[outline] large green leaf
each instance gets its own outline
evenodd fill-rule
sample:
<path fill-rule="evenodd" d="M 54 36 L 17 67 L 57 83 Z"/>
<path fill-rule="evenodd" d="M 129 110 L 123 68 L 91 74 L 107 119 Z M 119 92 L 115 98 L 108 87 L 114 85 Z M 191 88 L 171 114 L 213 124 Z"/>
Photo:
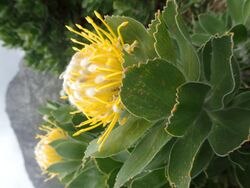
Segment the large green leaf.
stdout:
<path fill-rule="evenodd" d="M 210 116 L 212 120 L 213 124 L 213 127 L 210 135 L 209 136 L 209 141 L 212 147 L 216 154 L 220 156 L 224 156 L 228 154 L 230 152 L 236 149 L 244 142 L 248 139 L 250 123 L 250 110 L 243 109 L 237 108 L 232 108 L 223 110 L 220 111 L 210 112 Z"/>
<path fill-rule="evenodd" d="M 84 157 L 84 153 L 86 148 L 86 145 L 82 145 L 82 144 L 70 141 L 66 141 L 62 142 L 55 147 L 54 147 L 57 153 L 62 157 L 68 159 L 73 159 L 80 160 Z"/>
<path fill-rule="evenodd" d="M 170 140 L 171 136 L 167 134 L 164 130 L 164 124 L 162 123 L 158 123 L 142 140 L 135 148 L 131 154 L 131 155 L 124 164 L 119 172 L 117 176 L 116 181 L 114 188 L 118 188 L 120 187 L 130 179 L 142 172 L 142 170 L 151 162 L 154 157 L 166 143 Z"/>
<path fill-rule="evenodd" d="M 120 167 L 121 167 L 122 163 L 114 160 L 111 158 L 95 158 L 96 163 L 101 172 L 106 173 L 104 174 L 109 174 L 114 170 Z"/>
<path fill-rule="evenodd" d="M 232 105 L 237 107 L 246 109 L 250 110 L 250 91 L 245 92 L 241 93 L 235 97 L 232 103 Z"/>
<path fill-rule="evenodd" d="M 193 46 L 192 46 L 190 38 L 181 18 L 178 13 L 178 8 L 177 3 L 173 0 L 168 0 L 166 6 L 162 12 L 162 17 L 169 31 L 171 36 L 173 36 L 176 40 L 179 48 L 180 54 L 179 67 L 182 68 L 184 73 L 188 80 L 193 81 L 198 80 L 198 79 L 200 75 L 200 65 L 199 61 L 198 56 Z"/>
<path fill-rule="evenodd" d="M 118 26 L 124 22 L 128 22 L 128 25 L 122 28 L 121 30 L 121 34 L 126 44 L 131 44 L 135 41 L 137 41 L 137 45 L 133 53 L 138 59 L 139 57 L 139 61 L 146 62 L 147 59 L 156 57 L 156 53 L 153 45 L 154 41 L 153 36 L 149 34 L 149 33 L 143 25 L 139 22 L 131 18 L 122 16 L 106 16 L 105 19 L 110 26 L 115 32 L 117 30 Z M 126 60 L 123 66 L 126 67 Z M 138 63 L 140 62 L 136 62 L 134 63 Z"/>
<path fill-rule="evenodd" d="M 117 127 L 116 129 L 112 131 L 104 144 L 100 151 L 98 150 L 99 146 L 97 143 L 97 139 L 93 140 L 89 145 L 86 150 L 85 154 L 85 158 L 92 156 L 102 158 L 108 157 L 118 153 L 125 150 L 135 143 L 145 132 L 147 130 L 152 126 L 152 123 L 146 121 L 142 119 L 135 118 L 131 116 L 128 120 L 125 125 Z"/>
<path fill-rule="evenodd" d="M 202 73 L 202 79 L 205 80 L 210 81 L 211 77 L 211 68 L 212 52 L 212 44 L 213 38 L 207 42 L 203 47 L 201 51 Z M 238 63 L 233 57 L 231 63 L 232 72 L 234 83 L 234 87 L 230 94 L 226 95 L 224 99 L 224 104 L 226 105 L 231 102 L 231 101 L 235 95 L 237 93 L 240 86 L 240 72 Z M 235 29 L 237 27 L 236 25 Z M 235 38 L 235 35 L 234 36 Z"/>
<path fill-rule="evenodd" d="M 176 136 L 183 136 L 188 128 L 191 126 L 201 112 L 205 98 L 207 94 L 211 87 L 207 85 L 202 83 L 196 82 L 189 82 L 182 85 L 177 89 L 176 100 L 176 104 L 175 104 L 171 114 L 168 118 L 167 128 L 166 129 L 169 134 Z"/>
<path fill-rule="evenodd" d="M 50 167 L 46 170 L 52 173 L 65 174 L 69 174 L 75 171 L 80 167 L 81 163 L 78 161 L 65 161 L 67 162 L 62 162 L 56 163 L 50 166 L 48 166 Z"/>
<path fill-rule="evenodd" d="M 215 38 L 212 39 L 212 51 L 211 68 L 210 83 L 212 87 L 211 93 L 210 96 L 209 104 L 212 109 L 219 109 L 224 107 L 224 101 L 225 97 L 233 92 L 235 87 L 235 80 L 234 80 L 232 67 L 231 60 L 233 53 L 232 48 L 233 50 L 233 44 L 232 35 L 228 34 L 221 37 Z"/>
<path fill-rule="evenodd" d="M 176 64 L 177 56 L 176 51 L 177 53 L 177 48 L 173 40 L 170 36 L 166 26 L 164 22 L 158 18 L 159 19 L 158 23 L 159 22 L 156 26 L 156 30 L 153 36 L 154 36 L 155 41 L 154 45 L 157 53 L 161 58 L 166 60 L 170 62 L 171 63 Z"/>
<path fill-rule="evenodd" d="M 227 0 L 227 5 L 230 13 L 233 19 L 234 23 L 239 24 L 237 23 L 242 23 L 244 22 L 243 13 L 242 15 L 243 11 L 244 3 L 245 0 Z"/>
<path fill-rule="evenodd" d="M 208 33 L 212 35 L 219 33 L 219 34 L 223 33 L 227 30 L 225 25 L 222 20 L 218 18 L 218 15 L 214 15 L 210 13 L 207 13 L 199 15 L 199 20 L 200 24 L 204 30 Z"/>
<path fill-rule="evenodd" d="M 191 173 L 192 178 L 197 176 L 198 175 L 205 169 L 206 169 L 214 155 L 213 151 L 211 147 L 207 141 L 202 145 L 202 146 L 197 155 L 193 164 L 192 170 Z"/>
<path fill-rule="evenodd" d="M 147 61 L 147 64 L 142 64 L 139 66 L 129 68 L 126 72 L 123 81 L 123 85 L 121 91 L 121 99 L 128 111 L 137 116 L 142 117 L 149 120 L 155 120 L 165 118 L 169 115 L 172 108 L 175 103 L 176 91 L 177 87 L 185 81 L 184 77 L 180 71 L 173 65 L 163 60 L 159 59 Z"/>
<path fill-rule="evenodd" d="M 171 183 L 175 186 L 179 188 L 188 188 L 190 184 L 191 178 L 191 170 L 197 154 L 200 148 L 207 137 L 211 129 L 211 122 L 208 116 L 204 113 L 202 113 L 202 114 L 199 118 L 187 131 L 185 135 L 177 140 L 173 147 L 171 151 L 169 163 L 168 168 L 168 178 Z"/>
<path fill-rule="evenodd" d="M 147 166 L 145 169 L 145 171 L 150 171 L 158 169 L 164 167 L 168 162 L 171 149 L 173 145 L 174 144 L 176 139 L 174 138 L 172 138 L 157 154 L 153 159 Z"/>
<path fill-rule="evenodd" d="M 160 168 L 162 169 L 155 170 L 141 177 L 137 178 L 133 180 L 130 186 L 130 188 L 159 188 L 164 185 L 167 184 L 167 179 L 166 180 L 165 173 L 165 168 Z M 168 188 L 168 186 L 167 185 L 164 187 Z"/>
<path fill-rule="evenodd" d="M 78 176 L 73 179 L 66 187 L 69 188 L 107 188 L 108 186 L 107 184 L 108 176 L 103 174 L 99 171 L 95 165 L 93 165 L 90 167 L 78 174 Z"/>

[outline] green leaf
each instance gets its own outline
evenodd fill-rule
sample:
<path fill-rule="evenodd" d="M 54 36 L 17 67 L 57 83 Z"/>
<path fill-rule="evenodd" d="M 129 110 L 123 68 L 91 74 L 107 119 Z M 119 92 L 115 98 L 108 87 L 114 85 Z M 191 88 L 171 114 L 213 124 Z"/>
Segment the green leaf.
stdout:
<path fill-rule="evenodd" d="M 58 108 L 58 109 L 52 112 L 53 117 L 54 117 L 57 122 L 65 124 L 66 123 L 71 123 L 72 121 L 72 115 L 70 115 L 70 112 L 74 111 L 73 107 L 69 105 L 65 105 Z"/>
<path fill-rule="evenodd" d="M 131 182 L 130 188 L 159 188 L 167 183 L 167 180 L 165 176 L 165 168 L 160 168 L 162 169 L 155 170 L 141 177 L 137 178 Z"/>
<path fill-rule="evenodd" d="M 114 160 L 111 158 L 95 158 L 95 160 L 99 169 L 100 169 L 100 171 L 106 174 L 109 174 L 114 170 L 120 167 L 121 167 L 122 163 Z"/>
<path fill-rule="evenodd" d="M 250 110 L 250 91 L 246 91 L 246 92 L 241 93 L 235 97 L 232 103 L 232 107 L 233 106 L 241 108 Z"/>
<path fill-rule="evenodd" d="M 124 22 L 128 22 L 127 26 L 122 28 L 121 30 L 121 34 L 126 44 L 131 44 L 135 41 L 137 41 L 137 46 L 132 53 L 133 54 L 143 62 L 146 62 L 146 60 L 152 58 L 156 57 L 156 55 L 153 44 L 154 42 L 153 36 L 149 34 L 145 27 L 139 22 L 131 18 L 122 16 L 106 16 L 105 19 L 110 26 L 115 32 L 117 30 L 118 26 Z M 126 62 L 122 65 L 127 68 Z M 136 62 L 134 63 L 138 63 L 140 62 Z"/>
<path fill-rule="evenodd" d="M 109 176 L 108 182 L 109 188 L 113 188 L 114 186 L 116 177 L 120 169 L 118 168 L 114 170 L 113 170 Z"/>
<path fill-rule="evenodd" d="M 214 15 L 210 13 L 207 13 L 199 15 L 199 21 L 202 28 L 208 33 L 212 35 L 217 34 L 217 33 L 221 34 L 227 31 L 227 29 L 223 21 L 218 18 L 218 15 Z"/>
<path fill-rule="evenodd" d="M 58 109 L 60 106 L 61 105 L 57 103 L 52 101 L 48 100 L 46 104 L 47 105 L 44 105 L 40 107 L 39 107 L 37 111 L 42 115 L 51 115 L 51 112 Z"/>
<path fill-rule="evenodd" d="M 87 120 L 87 119 L 82 113 L 79 113 L 72 115 L 72 123 L 76 126 L 83 122 Z"/>
<path fill-rule="evenodd" d="M 49 143 L 50 146 L 54 147 L 54 148 L 63 143 L 68 140 L 66 139 L 58 139 L 54 141 Z"/>
<path fill-rule="evenodd" d="M 175 98 L 176 88 L 180 85 L 185 81 L 184 77 L 180 71 L 173 65 L 163 60 L 159 59 L 155 59 L 137 67 L 132 67 L 127 70 L 125 74 L 125 78 L 123 80 L 123 85 L 121 91 L 121 99 L 127 110 L 131 113 L 137 116 L 142 117 L 148 120 L 156 120 L 167 117 L 169 115 L 172 108 L 175 103 Z"/>
<path fill-rule="evenodd" d="M 242 170 L 244 171 L 247 167 L 249 165 L 250 159 L 250 153 L 246 154 L 245 153 L 241 153 L 241 152 L 237 150 L 232 153 L 230 153 L 229 158 L 230 160 Z"/>
<path fill-rule="evenodd" d="M 250 172 L 250 165 L 248 165 L 246 169 L 243 170 L 239 168 L 236 168 L 235 171 L 236 179 L 241 188 L 249 188 L 250 186 L 250 180 L 249 176 Z"/>
<path fill-rule="evenodd" d="M 212 87 L 211 93 L 210 96 L 209 104 L 212 109 L 219 109 L 224 107 L 224 99 L 225 97 L 233 92 L 235 87 L 235 82 L 232 70 L 231 58 L 232 58 L 233 53 L 232 48 L 233 50 L 233 43 L 232 36 L 233 35 L 230 34 L 220 37 L 212 39 L 212 49 L 211 70 L 210 83 Z"/>
<path fill-rule="evenodd" d="M 235 96 L 239 91 L 241 84 L 241 74 L 239 64 L 235 58 L 233 58 L 231 63 L 232 67 L 233 76 L 234 84 L 234 88 L 231 93 L 225 96 L 224 101 L 225 105 L 227 105 L 227 106 L 231 103 Z"/>
<path fill-rule="evenodd" d="M 71 133 L 76 131 L 75 125 L 71 122 L 67 122 L 69 123 L 57 123 L 56 126 L 71 134 Z"/>
<path fill-rule="evenodd" d="M 197 46 L 198 46 L 198 47 L 203 45 L 204 44 L 209 40 L 210 36 L 209 34 L 203 33 L 194 33 L 191 37 L 192 43 Z"/>
<path fill-rule="evenodd" d="M 50 167 L 46 170 L 52 173 L 65 174 L 69 174 L 75 171 L 80 167 L 81 163 L 78 161 L 70 161 L 66 162 L 62 162 L 56 163 L 50 166 L 48 166 Z"/>
<path fill-rule="evenodd" d="M 160 150 L 171 138 L 171 136 L 167 134 L 164 130 L 164 124 L 160 123 L 151 130 L 142 140 L 135 148 L 128 159 L 124 164 L 119 172 L 117 176 L 116 181 L 114 188 L 118 188 L 120 187 L 130 179 L 142 172 L 142 171 L 150 162 Z"/>
<path fill-rule="evenodd" d="M 124 163 L 128 158 L 130 156 L 130 152 L 128 150 L 124 150 L 124 151 L 118 153 L 110 157 L 116 161 Z"/>
<path fill-rule="evenodd" d="M 202 79 L 205 80 L 209 81 L 211 78 L 211 68 L 212 50 L 212 40 L 210 40 L 204 45 L 201 51 L 202 73 Z M 240 72 L 238 62 L 233 58 L 232 57 L 231 65 L 233 77 L 234 83 L 234 88 L 231 92 L 231 93 L 225 96 L 224 101 L 225 105 L 229 104 L 235 95 L 237 93 L 240 86 Z"/>
<path fill-rule="evenodd" d="M 128 120 L 125 125 L 117 127 L 117 128 L 112 131 L 100 151 L 98 151 L 99 146 L 97 143 L 97 139 L 93 140 L 89 145 L 86 150 L 85 154 L 85 158 L 92 156 L 102 158 L 108 157 L 123 151 L 125 150 L 135 143 L 145 132 L 147 130 L 152 126 L 152 123 L 146 121 L 142 119 L 135 118 L 131 116 Z"/>
<path fill-rule="evenodd" d="M 96 138 L 96 136 L 93 136 L 92 133 L 88 132 L 87 132 L 84 134 L 79 135 L 77 136 L 73 136 L 74 131 L 73 133 L 68 135 L 70 138 L 72 140 L 79 143 L 84 145 L 88 145 L 90 142 Z"/>
<path fill-rule="evenodd" d="M 57 177 L 60 181 L 62 184 L 67 184 L 73 180 L 75 173 L 76 172 L 71 172 L 73 173 L 65 174 L 59 174 Z"/>
<path fill-rule="evenodd" d="M 201 62 L 202 72 L 201 76 L 203 80 L 209 81 L 211 76 L 211 67 L 212 51 L 212 40 L 208 40 L 210 41 L 207 41 L 204 45 L 201 50 Z"/>
<path fill-rule="evenodd" d="M 168 0 L 166 6 L 162 12 L 162 17 L 170 33 L 170 36 L 172 36 L 175 38 L 179 48 L 180 54 L 180 63 L 179 67 L 182 68 L 185 75 L 188 80 L 193 81 L 198 80 L 198 79 L 200 75 L 200 65 L 197 53 L 196 52 L 191 43 L 191 40 L 181 19 L 180 15 L 178 15 L 178 7 L 175 1 L 176 0 Z"/>
<path fill-rule="evenodd" d="M 49 108 L 45 106 L 43 106 L 37 109 L 38 113 L 40 113 L 42 115 L 51 115 L 52 110 Z"/>
<path fill-rule="evenodd" d="M 59 155 L 64 158 L 71 159 L 81 160 L 84 156 L 84 151 L 85 153 L 86 146 L 81 144 L 70 141 L 66 141 L 62 143 L 55 147 L 55 149 L 58 154 Z"/>
<path fill-rule="evenodd" d="M 175 186 L 179 188 L 188 188 L 190 184 L 191 178 L 191 170 L 196 157 L 199 150 L 209 133 L 211 128 L 211 122 L 207 115 L 203 112 L 202 114 L 196 122 L 189 128 L 184 136 L 178 139 L 177 140 L 173 147 L 171 151 L 169 163 L 168 168 L 168 176 L 170 182 Z"/>
<path fill-rule="evenodd" d="M 244 21 L 242 11 L 243 13 L 244 1 L 245 0 L 227 0 L 227 3 L 228 9 L 231 15 L 234 22 L 234 23 L 238 24 L 239 23 L 243 23 Z"/>
<path fill-rule="evenodd" d="M 84 170 L 76 177 L 65 187 L 69 188 L 107 188 L 107 182 L 108 176 L 103 174 L 100 172 L 98 170 L 95 166 L 91 166 L 93 167 L 88 168 L 85 170 Z"/>
<path fill-rule="evenodd" d="M 52 111 L 55 110 L 57 110 L 61 105 L 58 103 L 54 101 L 48 100 L 46 104 L 46 107 L 50 108 Z"/>
<path fill-rule="evenodd" d="M 248 139 L 250 122 L 250 111 L 248 110 L 237 108 L 232 108 L 223 110 L 220 111 L 210 112 L 210 116 L 212 120 L 213 124 L 213 127 L 210 135 L 209 136 L 209 142 L 211 145 L 216 154 L 220 156 L 224 156 L 236 149 L 244 142 Z"/>
<path fill-rule="evenodd" d="M 174 43 L 172 38 L 170 36 L 166 26 L 164 22 L 159 19 L 159 23 L 156 26 L 156 31 L 153 36 L 154 36 L 155 41 L 154 45 L 157 53 L 159 57 L 168 61 L 171 63 L 176 64 L 177 56 L 176 51 L 177 53 L 177 48 Z"/>
<path fill-rule="evenodd" d="M 154 19 L 152 19 L 148 26 L 147 30 L 149 34 L 153 36 L 153 35 L 156 31 L 156 28 L 159 23 L 160 12 L 159 14 L 158 10 L 155 14 L 155 15 Z"/>
<path fill-rule="evenodd" d="M 208 168 L 205 170 L 207 175 L 210 178 L 214 178 L 215 176 L 215 178 L 219 176 L 227 169 L 228 169 L 231 164 L 230 163 L 227 157 L 220 157 L 214 156 L 214 158 L 210 162 Z"/>
<path fill-rule="evenodd" d="M 196 177 L 198 175 L 205 169 L 206 169 L 209 164 L 209 163 L 212 159 L 214 155 L 213 151 L 211 147 L 207 141 L 201 146 L 201 148 L 198 153 L 193 164 L 192 170 L 191 173 L 192 178 Z"/>
<path fill-rule="evenodd" d="M 200 113 L 202 109 L 205 98 L 207 94 L 211 87 L 207 85 L 202 83 L 196 82 L 189 82 L 184 84 L 177 88 L 176 99 L 176 104 L 175 104 L 171 114 L 168 118 L 167 127 L 166 129 L 169 134 L 176 136 L 183 136 L 188 128 L 189 128 L 197 118 Z"/>
<path fill-rule="evenodd" d="M 176 140 L 177 139 L 173 138 L 157 153 L 157 154 L 153 159 L 147 166 L 145 169 L 145 171 L 150 171 L 158 169 L 164 167 L 168 162 L 171 149 Z"/>
<path fill-rule="evenodd" d="M 234 33 L 233 38 L 235 45 L 237 45 L 241 43 L 246 41 L 248 37 L 247 29 L 243 24 L 239 24 L 235 26 L 229 31 L 233 33 Z"/>
<path fill-rule="evenodd" d="M 247 22 L 250 16 L 250 0 L 245 0 L 245 2 L 243 6 L 243 15 L 244 23 L 247 24 Z"/>

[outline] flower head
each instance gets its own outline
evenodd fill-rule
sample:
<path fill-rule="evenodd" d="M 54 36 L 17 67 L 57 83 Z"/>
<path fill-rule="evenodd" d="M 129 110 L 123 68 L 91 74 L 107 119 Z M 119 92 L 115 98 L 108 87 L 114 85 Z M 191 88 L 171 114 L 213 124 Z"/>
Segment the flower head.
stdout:
<path fill-rule="evenodd" d="M 91 24 L 95 30 L 95 33 L 88 30 L 77 24 L 79 31 L 77 31 L 72 28 L 67 26 L 69 30 L 81 36 L 90 42 L 87 44 L 74 39 L 70 39 L 75 43 L 82 45 L 83 49 L 72 48 L 77 51 L 72 58 L 68 66 L 62 76 L 64 80 L 63 84 L 63 88 L 68 97 L 70 102 L 79 109 L 79 111 L 84 113 L 88 119 L 87 121 L 83 122 L 79 125 L 82 129 L 75 133 L 75 136 L 99 126 L 107 127 L 107 128 L 103 135 L 99 138 L 98 143 L 103 144 L 119 119 L 123 107 L 119 94 L 123 76 L 123 62 L 124 64 L 123 51 L 125 48 L 124 42 L 120 32 L 121 28 L 127 25 L 127 22 L 123 22 L 117 29 L 117 35 L 102 17 L 99 13 L 95 12 L 96 17 L 101 21 L 106 28 L 105 30 L 95 24 L 93 20 L 89 17 L 86 18 L 87 22 Z"/>
<path fill-rule="evenodd" d="M 61 129 L 57 128 L 52 128 L 45 126 L 43 127 L 40 128 L 40 129 L 45 131 L 48 133 L 44 135 L 40 135 L 36 136 L 41 139 L 40 140 L 35 148 L 35 154 L 36 160 L 40 167 L 44 173 L 48 173 L 51 177 L 53 177 L 57 174 L 52 174 L 47 172 L 48 167 L 52 165 L 61 161 L 63 159 L 56 153 L 55 149 L 49 144 L 52 142 L 59 139 L 63 139 L 67 137 L 66 136 L 64 132 Z"/>

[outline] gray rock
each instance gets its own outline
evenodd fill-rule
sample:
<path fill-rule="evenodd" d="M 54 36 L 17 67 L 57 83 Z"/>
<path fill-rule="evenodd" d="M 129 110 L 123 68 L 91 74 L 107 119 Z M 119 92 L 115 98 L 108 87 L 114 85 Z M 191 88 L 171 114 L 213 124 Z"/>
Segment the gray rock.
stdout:
<path fill-rule="evenodd" d="M 36 72 L 29 68 L 25 67 L 23 61 L 20 66 L 20 70 L 15 77 L 11 82 L 8 87 L 6 99 L 7 112 L 11 121 L 11 125 L 16 135 L 22 151 L 24 158 L 25 162 L 25 166 L 31 180 L 35 188 L 59 188 L 64 187 L 55 179 L 44 182 L 46 176 L 41 176 L 41 171 L 38 166 L 35 160 L 34 155 L 34 148 L 38 141 L 35 137 L 42 118 L 36 110 L 38 108 L 45 103 L 47 99 L 58 100 L 59 96 L 59 92 L 61 88 L 61 81 L 53 75 L 46 73 Z"/>

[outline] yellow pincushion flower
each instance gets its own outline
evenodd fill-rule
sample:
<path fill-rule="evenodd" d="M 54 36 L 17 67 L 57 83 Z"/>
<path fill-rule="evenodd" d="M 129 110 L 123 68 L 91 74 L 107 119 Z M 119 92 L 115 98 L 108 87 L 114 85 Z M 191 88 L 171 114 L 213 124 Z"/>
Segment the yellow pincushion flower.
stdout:
<path fill-rule="evenodd" d="M 84 127 L 73 135 L 75 136 L 100 126 L 108 127 L 107 128 L 103 135 L 99 138 L 98 143 L 100 143 L 100 148 L 116 124 L 123 108 L 119 94 L 123 76 L 123 62 L 124 64 L 123 51 L 126 45 L 127 51 L 131 51 L 131 47 L 126 44 L 125 46 L 120 31 L 122 27 L 126 26 L 129 22 L 123 22 L 117 29 L 117 34 L 112 30 L 99 13 L 95 12 L 96 17 L 101 21 L 106 28 L 105 30 L 96 25 L 92 19 L 88 16 L 86 19 L 93 27 L 96 33 L 90 31 L 77 24 L 79 31 L 77 31 L 72 28 L 67 26 L 70 31 L 79 35 L 88 40 L 91 44 L 87 44 L 74 39 L 72 39 L 73 42 L 84 46 L 82 49 L 72 48 L 77 51 L 72 58 L 66 70 L 62 75 L 63 81 L 63 88 L 68 97 L 69 101 L 79 109 L 79 111 L 84 113 L 88 119 L 87 121 L 81 123 L 78 127 Z"/>
<path fill-rule="evenodd" d="M 40 140 L 35 148 L 35 154 L 36 160 L 40 167 L 44 173 L 48 173 L 47 171 L 48 167 L 52 165 L 61 161 L 63 159 L 56 153 L 55 149 L 49 144 L 52 142 L 59 139 L 63 139 L 67 137 L 66 136 L 64 132 L 61 129 L 57 128 L 52 128 L 45 126 L 43 127 L 40 128 L 40 129 L 45 131 L 48 133 L 44 135 L 40 135 L 36 136 L 41 139 Z M 49 174 L 51 178 L 55 176 L 57 174 L 53 174 L 49 173 Z"/>

